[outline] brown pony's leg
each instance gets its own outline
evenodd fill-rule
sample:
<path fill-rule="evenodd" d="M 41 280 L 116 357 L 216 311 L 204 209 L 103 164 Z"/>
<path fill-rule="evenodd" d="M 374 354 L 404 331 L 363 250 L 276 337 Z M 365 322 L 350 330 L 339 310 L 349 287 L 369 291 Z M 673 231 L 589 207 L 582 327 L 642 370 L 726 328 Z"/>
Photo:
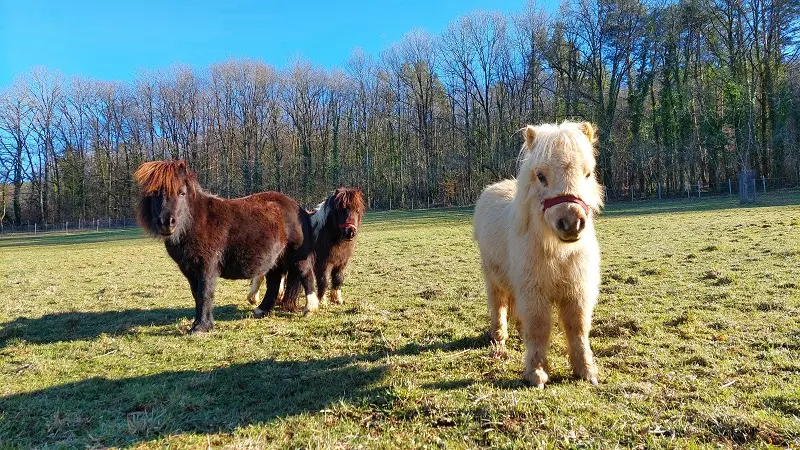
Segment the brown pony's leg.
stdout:
<path fill-rule="evenodd" d="M 255 305 L 257 302 L 257 298 L 258 292 L 263 284 L 266 276 L 262 276 L 256 277 L 251 280 L 251 284 L 250 291 L 247 297 L 248 302 L 252 305 Z"/>
<path fill-rule="evenodd" d="M 331 274 L 332 282 L 332 288 L 331 299 L 332 303 L 337 304 L 341 304 L 344 302 L 341 290 L 341 287 L 344 281 L 344 271 L 342 267 L 334 267 Z"/>
<path fill-rule="evenodd" d="M 257 318 L 261 318 L 271 313 L 274 308 L 284 273 L 282 269 L 278 267 L 275 267 L 267 273 L 265 278 L 267 287 L 265 294 L 261 303 L 254 311 L 254 316 Z"/>
<path fill-rule="evenodd" d="M 192 327 L 189 332 L 190 334 L 206 332 L 211 330 L 214 324 L 213 317 L 213 302 L 216 284 L 218 276 L 214 275 L 202 275 L 194 279 L 189 280 L 192 292 L 195 302 L 195 319 Z"/>

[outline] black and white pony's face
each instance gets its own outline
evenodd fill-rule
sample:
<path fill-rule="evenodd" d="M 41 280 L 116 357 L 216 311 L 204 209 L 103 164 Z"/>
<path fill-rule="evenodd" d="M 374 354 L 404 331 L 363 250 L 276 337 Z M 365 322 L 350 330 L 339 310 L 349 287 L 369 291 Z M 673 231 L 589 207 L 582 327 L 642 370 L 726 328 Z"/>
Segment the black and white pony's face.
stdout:
<path fill-rule="evenodd" d="M 355 239 L 359 230 L 364 212 L 363 202 L 360 191 L 348 190 L 339 188 L 331 197 L 317 207 L 312 216 L 312 225 L 315 229 L 315 233 L 323 229 L 338 239 L 349 241 Z"/>
<path fill-rule="evenodd" d="M 335 208 L 332 213 L 330 219 L 339 231 L 341 238 L 348 241 L 355 239 L 360 223 L 360 215 L 354 210 L 347 208 L 343 208 Z"/>

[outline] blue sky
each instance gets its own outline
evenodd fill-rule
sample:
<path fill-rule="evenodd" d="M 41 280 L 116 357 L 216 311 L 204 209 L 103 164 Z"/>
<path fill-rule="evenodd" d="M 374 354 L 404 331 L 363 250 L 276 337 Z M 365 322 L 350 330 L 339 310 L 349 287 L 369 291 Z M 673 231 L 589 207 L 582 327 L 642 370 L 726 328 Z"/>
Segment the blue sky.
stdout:
<path fill-rule="evenodd" d="M 326 68 L 342 66 L 354 50 L 359 47 L 374 56 L 415 27 L 439 34 L 454 19 L 476 9 L 510 12 L 523 9 L 527 0 L 437 0 L 281 1 L 217 0 L 175 1 L 135 0 L 131 1 L 37 0 L 0 0 L 0 89 L 8 87 L 17 76 L 27 73 L 35 66 L 43 66 L 70 76 L 76 75 L 98 79 L 126 81 L 134 79 L 139 69 L 154 70 L 177 64 L 188 64 L 200 68 L 235 57 L 258 59 L 280 68 L 300 56 Z M 547 0 L 541 3 L 555 9 L 556 0 Z"/>

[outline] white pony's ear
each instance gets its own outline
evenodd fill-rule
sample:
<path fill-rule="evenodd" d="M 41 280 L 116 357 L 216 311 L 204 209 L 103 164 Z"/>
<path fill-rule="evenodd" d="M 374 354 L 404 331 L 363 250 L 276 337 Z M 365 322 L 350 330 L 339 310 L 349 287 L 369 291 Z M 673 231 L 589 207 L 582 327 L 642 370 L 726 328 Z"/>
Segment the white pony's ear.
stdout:
<path fill-rule="evenodd" d="M 578 124 L 578 128 L 585 134 L 591 144 L 595 144 L 597 140 L 597 129 L 592 123 L 588 122 L 582 122 Z"/>
<path fill-rule="evenodd" d="M 528 153 L 533 149 L 538 131 L 536 126 L 528 125 L 520 130 L 523 134 L 524 142 L 517 161 L 518 167 L 518 181 L 519 186 L 528 186 L 530 183 L 530 174 L 523 171 L 519 171 Z M 530 215 L 527 187 L 524 187 L 525 194 L 521 195 L 520 189 L 514 199 L 515 204 L 514 207 L 516 217 L 514 218 L 516 230 L 521 234 L 527 233 L 529 227 Z"/>
<path fill-rule="evenodd" d="M 537 132 L 536 128 L 532 125 L 528 125 L 520 131 L 524 132 L 523 133 L 524 139 L 523 150 L 529 151 L 533 148 L 533 144 L 535 140 Z"/>

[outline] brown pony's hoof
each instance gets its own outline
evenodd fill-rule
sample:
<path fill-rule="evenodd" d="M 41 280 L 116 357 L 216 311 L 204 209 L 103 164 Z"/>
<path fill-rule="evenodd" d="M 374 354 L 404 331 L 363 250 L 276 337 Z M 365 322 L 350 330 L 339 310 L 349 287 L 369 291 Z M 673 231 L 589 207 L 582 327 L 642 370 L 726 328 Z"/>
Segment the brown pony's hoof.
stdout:
<path fill-rule="evenodd" d="M 247 300 L 249 304 L 254 305 L 258 304 L 255 296 L 248 296 Z"/>
<path fill-rule="evenodd" d="M 189 330 L 188 334 L 193 335 L 203 334 L 208 332 L 213 328 L 213 324 L 209 324 L 199 323 L 200 324 L 196 324 Z"/>
<path fill-rule="evenodd" d="M 262 310 L 260 308 L 256 308 L 253 312 L 253 317 L 257 319 L 261 319 L 265 317 L 266 317 L 267 313 L 266 313 Z"/>

